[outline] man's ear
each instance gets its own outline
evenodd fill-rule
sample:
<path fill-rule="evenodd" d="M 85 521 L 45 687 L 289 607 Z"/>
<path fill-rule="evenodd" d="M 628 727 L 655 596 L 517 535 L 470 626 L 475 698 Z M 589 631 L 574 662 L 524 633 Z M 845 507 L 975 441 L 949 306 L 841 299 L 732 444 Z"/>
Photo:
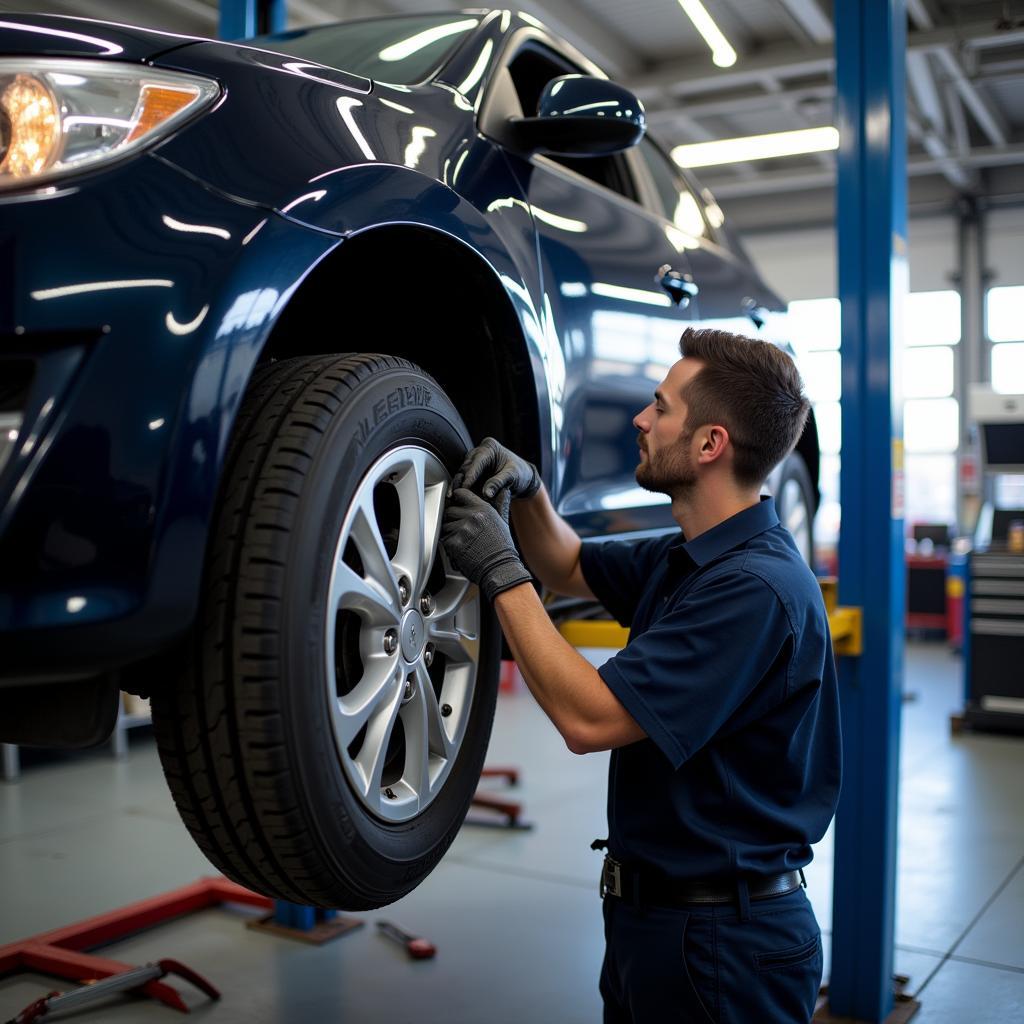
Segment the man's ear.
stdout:
<path fill-rule="evenodd" d="M 714 424 L 704 427 L 701 433 L 701 445 L 698 457 L 698 461 L 705 464 L 713 462 L 722 457 L 729 445 L 729 435 L 727 430 L 723 425 Z"/>

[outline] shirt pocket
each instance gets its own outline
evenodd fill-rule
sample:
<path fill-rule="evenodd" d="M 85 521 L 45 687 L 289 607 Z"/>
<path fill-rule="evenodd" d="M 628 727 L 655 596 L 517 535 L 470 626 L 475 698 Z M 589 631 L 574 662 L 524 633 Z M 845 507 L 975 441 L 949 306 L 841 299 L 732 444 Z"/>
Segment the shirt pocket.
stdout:
<path fill-rule="evenodd" d="M 820 933 L 800 945 L 793 946 L 774 952 L 757 952 L 753 954 L 757 971 L 764 972 L 796 967 L 804 964 L 821 955 Z"/>

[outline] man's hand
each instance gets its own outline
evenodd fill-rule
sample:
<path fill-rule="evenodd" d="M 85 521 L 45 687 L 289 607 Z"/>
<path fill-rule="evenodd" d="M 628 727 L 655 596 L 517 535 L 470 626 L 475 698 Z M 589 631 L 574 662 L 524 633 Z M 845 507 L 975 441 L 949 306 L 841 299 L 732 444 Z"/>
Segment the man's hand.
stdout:
<path fill-rule="evenodd" d="M 480 445 L 470 451 L 452 481 L 452 491 L 462 488 L 471 489 L 481 480 L 485 480 L 480 491 L 486 499 L 491 500 L 504 489 L 515 499 L 532 497 L 541 488 L 541 480 L 536 467 L 506 448 L 493 438 L 487 437 Z"/>
<path fill-rule="evenodd" d="M 445 512 L 442 529 L 442 539 L 446 550 L 453 563 L 469 580 L 478 585 L 490 602 L 502 592 L 532 579 L 519 557 L 507 521 L 510 496 L 507 491 L 500 496 L 498 509 L 468 489 L 460 488 L 454 490 Z"/>

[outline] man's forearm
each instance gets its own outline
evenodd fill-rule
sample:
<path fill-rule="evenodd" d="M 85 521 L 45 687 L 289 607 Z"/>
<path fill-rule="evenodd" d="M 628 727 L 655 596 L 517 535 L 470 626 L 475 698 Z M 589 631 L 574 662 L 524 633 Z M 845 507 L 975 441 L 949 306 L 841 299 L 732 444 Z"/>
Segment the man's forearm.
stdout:
<path fill-rule="evenodd" d="M 569 524 L 558 515 L 544 486 L 531 498 L 512 501 L 511 518 L 515 527 L 518 545 L 528 568 L 547 588 L 561 594 L 571 596 L 592 597 L 579 569 L 581 540 Z"/>
<path fill-rule="evenodd" d="M 532 586 L 522 585 L 499 594 L 495 600 L 495 607 L 506 638 L 530 690 L 573 752 L 582 753 L 619 747 L 643 738 L 645 734 L 608 687 L 593 666 L 562 637 L 552 623 Z"/>

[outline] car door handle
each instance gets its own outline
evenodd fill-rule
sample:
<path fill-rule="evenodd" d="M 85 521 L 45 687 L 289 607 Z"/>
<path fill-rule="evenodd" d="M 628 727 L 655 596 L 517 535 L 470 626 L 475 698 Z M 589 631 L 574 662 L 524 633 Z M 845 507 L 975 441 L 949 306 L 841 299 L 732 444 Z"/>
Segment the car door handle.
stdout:
<path fill-rule="evenodd" d="M 668 294 L 673 301 L 681 308 L 686 308 L 690 302 L 698 293 L 699 289 L 690 274 L 674 270 L 669 264 L 664 264 L 659 269 L 654 279 Z"/>

